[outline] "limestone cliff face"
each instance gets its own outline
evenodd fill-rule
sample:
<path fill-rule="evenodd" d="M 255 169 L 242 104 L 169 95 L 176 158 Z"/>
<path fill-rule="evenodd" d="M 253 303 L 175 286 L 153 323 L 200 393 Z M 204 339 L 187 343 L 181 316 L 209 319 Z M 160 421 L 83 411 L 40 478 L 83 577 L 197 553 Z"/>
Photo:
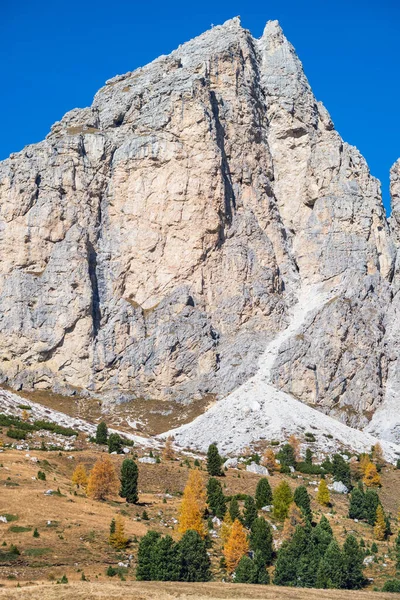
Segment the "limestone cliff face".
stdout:
<path fill-rule="evenodd" d="M 257 41 L 234 18 L 136 71 L 110 80 L 96 95 L 90 108 L 73 110 L 53 126 L 47 138 L 0 163 L 0 378 L 14 387 L 69 389 L 74 387 L 118 396 L 169 397 L 187 401 L 206 394 L 227 395 L 256 371 L 256 360 L 268 342 L 287 325 L 287 315 L 301 285 L 318 283 L 338 292 L 313 320 L 283 346 L 274 366 L 274 384 L 304 401 L 356 426 L 366 425 L 384 397 L 390 356 L 385 338 L 387 312 L 393 296 L 397 241 L 385 218 L 378 185 L 359 152 L 342 141 L 324 107 L 314 97 L 295 52 L 276 22 L 268 22 L 262 37 Z"/>

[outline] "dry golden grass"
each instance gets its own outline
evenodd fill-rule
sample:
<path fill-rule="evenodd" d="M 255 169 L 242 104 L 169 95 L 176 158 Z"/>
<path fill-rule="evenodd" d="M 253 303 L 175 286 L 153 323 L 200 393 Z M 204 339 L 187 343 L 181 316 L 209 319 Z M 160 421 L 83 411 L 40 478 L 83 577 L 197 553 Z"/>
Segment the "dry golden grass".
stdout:
<path fill-rule="evenodd" d="M 52 585 L 48 584 L 15 589 L 0 590 L 0 598 L 12 600 L 16 599 L 27 600 L 161 600 L 297 600 L 388 600 L 398 596 L 390 593 L 371 593 L 363 591 L 317 590 L 252 585 L 211 583 L 202 584 L 196 583 L 147 582 L 117 583 L 89 583 L 84 582 L 67 585 Z"/>
<path fill-rule="evenodd" d="M 139 487 L 140 505 L 127 505 L 118 495 L 106 502 L 99 502 L 89 499 L 80 490 L 76 496 L 70 480 L 76 464 L 83 462 L 89 471 L 101 453 L 101 448 L 93 446 L 85 450 L 72 453 L 73 458 L 54 452 L 31 451 L 29 455 L 39 457 L 40 464 L 31 462 L 24 452 L 5 449 L 0 455 L 0 514 L 18 514 L 18 521 L 5 524 L 0 522 L 0 552 L 15 543 L 22 554 L 12 561 L 0 561 L 0 584 L 12 589 L 18 581 L 23 585 L 30 581 L 45 583 L 44 592 L 67 598 L 76 585 L 76 598 L 99 597 L 100 589 L 109 590 L 110 598 L 123 597 L 132 584 L 138 599 L 144 589 L 146 594 L 143 598 L 164 598 L 150 594 L 160 593 L 160 589 L 179 594 L 179 598 L 223 597 L 304 598 L 306 593 L 312 598 L 344 598 L 343 592 L 328 592 L 332 596 L 327 596 L 321 591 L 287 591 L 271 587 L 233 586 L 218 584 L 190 586 L 191 592 L 179 584 L 141 584 L 133 582 L 135 562 L 126 575 L 128 588 L 106 577 L 105 572 L 108 565 L 116 566 L 121 557 L 107 544 L 110 520 L 118 514 L 125 516 L 126 533 L 134 540 L 128 551 L 136 558 L 139 538 L 151 528 L 177 538 L 176 527 L 172 519 L 176 518 L 182 492 L 188 476 L 188 467 L 178 461 L 151 465 L 139 464 Z M 347 518 L 348 498 L 335 494 L 332 509 L 321 508 L 313 497 L 312 504 L 315 518 L 319 519 L 321 514 L 327 514 L 335 534 L 342 544 L 347 533 L 354 533 L 358 539 L 364 538 L 367 545 L 372 543 L 373 530 L 367 523 L 357 523 Z M 386 579 L 395 575 L 393 556 L 394 535 L 389 542 L 378 542 L 380 562 L 372 564 L 365 572 L 366 576 L 375 578 L 371 586 L 381 587 Z M 226 496 L 241 493 L 254 495 L 259 476 L 243 471 L 229 470 L 221 481 Z M 396 516 L 400 485 L 400 471 L 386 466 L 382 472 L 383 487 L 380 493 L 386 511 Z M 220 540 L 216 540 L 212 548 L 213 570 L 217 580 L 225 575 L 218 567 L 221 554 Z M 292 488 L 309 481 L 310 477 L 286 478 Z M 59 579 L 65 573 L 72 586 L 54 585 L 48 581 Z M 46 471 L 47 481 L 33 480 L 39 469 Z M 110 456 L 118 471 L 124 456 Z M 274 489 L 283 476 L 276 474 L 269 478 Z M 9 529 L 14 525 L 29 527 L 30 531 L 14 532 Z M 44 491 L 50 488 L 54 490 L 60 489 L 61 495 L 45 496 Z M 138 520 L 145 508 L 150 518 L 148 521 Z M 30 598 L 29 593 L 36 594 L 37 589 L 24 590 L 22 597 Z M 224 594 L 232 588 L 232 596 L 213 596 L 209 594 Z M 83 571 L 90 582 L 79 583 Z M 34 539 L 32 534 L 36 526 L 41 536 Z M 314 486 L 308 486 L 309 493 L 315 498 Z M 163 501 L 163 496 L 167 491 L 173 496 Z M 93 589 L 92 596 L 79 595 Z M 397 534 L 397 524 L 392 520 L 394 530 Z M 51 521 L 53 526 L 47 527 L 47 521 Z M 96 587 L 96 582 L 101 582 L 101 588 Z M 282 527 L 278 524 L 278 537 Z M 345 597 L 358 597 L 352 593 Z M 247 590 L 254 595 L 246 596 Z M 1 547 L 4 539 L 6 547 Z"/>

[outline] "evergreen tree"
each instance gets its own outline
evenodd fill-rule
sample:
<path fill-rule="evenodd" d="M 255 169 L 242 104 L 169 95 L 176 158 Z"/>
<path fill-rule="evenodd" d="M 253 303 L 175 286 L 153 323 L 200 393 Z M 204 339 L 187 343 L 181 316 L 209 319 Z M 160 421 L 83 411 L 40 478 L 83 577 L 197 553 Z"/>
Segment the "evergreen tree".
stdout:
<path fill-rule="evenodd" d="M 291 466 L 295 468 L 296 464 L 295 450 L 291 444 L 284 444 L 277 454 L 277 458 L 279 459 L 281 467 L 289 468 Z"/>
<path fill-rule="evenodd" d="M 371 526 L 375 524 L 377 508 L 380 502 L 378 494 L 375 490 L 367 489 L 364 496 L 364 517 Z"/>
<path fill-rule="evenodd" d="M 345 461 L 341 455 L 335 454 L 332 461 L 332 469 L 333 477 L 335 481 L 340 481 L 349 489 L 351 489 L 351 476 L 349 464 Z"/>
<path fill-rule="evenodd" d="M 273 555 L 273 536 L 271 527 L 263 517 L 258 517 L 253 521 L 249 537 L 250 549 L 256 552 L 260 552 L 265 565 L 271 564 Z"/>
<path fill-rule="evenodd" d="M 310 499 L 309 495 L 305 486 L 298 486 L 295 490 L 293 498 L 295 503 L 301 509 L 304 516 L 307 520 L 312 521 L 312 513 L 311 508 Z"/>
<path fill-rule="evenodd" d="M 179 580 L 189 582 L 203 582 L 211 580 L 211 573 L 210 569 L 211 565 L 205 542 L 197 532 L 189 530 L 184 534 L 182 538 L 178 543 L 178 553 L 180 565 L 180 575 Z"/>
<path fill-rule="evenodd" d="M 322 588 L 338 588 L 342 587 L 343 577 L 343 555 L 337 542 L 333 539 L 329 545 L 324 555 L 319 564 L 317 576 L 317 587 Z"/>
<path fill-rule="evenodd" d="M 289 485 L 286 481 L 282 481 L 277 487 L 274 492 L 273 497 L 273 513 L 275 517 L 280 520 L 284 520 L 288 514 L 288 510 L 293 498 Z"/>
<path fill-rule="evenodd" d="M 346 539 L 343 548 L 343 562 L 344 566 L 343 573 L 344 576 L 343 581 L 343 587 L 346 589 L 359 589 L 364 585 L 363 564 L 363 554 L 359 547 L 359 546 L 355 537 L 349 534 Z"/>
<path fill-rule="evenodd" d="M 270 580 L 268 572 L 265 567 L 261 553 L 257 551 L 252 559 L 246 555 L 241 558 L 235 572 L 235 577 L 234 579 L 235 583 L 264 584 L 269 584 Z"/>
<path fill-rule="evenodd" d="M 121 453 L 122 449 L 122 440 L 119 434 L 115 433 L 111 433 L 108 438 L 108 451 L 110 454 L 114 452 L 118 453 L 117 454 Z"/>
<path fill-rule="evenodd" d="M 327 486 L 326 481 L 325 479 L 321 479 L 318 487 L 318 491 L 317 496 L 316 498 L 318 503 L 324 506 L 329 506 L 330 502 L 330 497 L 329 490 Z"/>
<path fill-rule="evenodd" d="M 237 519 L 241 521 L 241 519 L 242 519 L 238 501 L 237 498 L 233 497 L 230 502 L 229 505 L 229 513 L 232 523 Z"/>
<path fill-rule="evenodd" d="M 318 526 L 319 528 L 328 533 L 332 536 L 333 534 L 333 532 L 330 524 L 328 520 L 325 515 L 322 515 Z"/>
<path fill-rule="evenodd" d="M 333 535 L 329 523 L 327 528 L 325 522 L 319 523 L 312 531 L 312 541 L 316 548 L 321 559 L 325 554 L 327 549 L 333 539 Z"/>
<path fill-rule="evenodd" d="M 122 462 L 120 479 L 121 481 L 121 486 L 119 494 L 121 498 L 125 498 L 127 503 L 134 504 L 138 503 L 138 469 L 137 465 L 134 460 L 130 459 L 126 459 Z"/>
<path fill-rule="evenodd" d="M 310 523 L 307 522 L 304 529 L 307 542 L 306 546 L 298 560 L 297 571 L 297 586 L 302 587 L 315 587 L 316 585 L 319 564 L 329 545 L 331 537 L 328 534 L 317 527 L 313 530 Z"/>
<path fill-rule="evenodd" d="M 95 438 L 97 444 L 107 444 L 108 438 L 108 431 L 107 426 L 105 422 L 100 422 L 102 423 L 99 423 L 96 429 L 96 433 Z"/>
<path fill-rule="evenodd" d="M 385 592 L 400 593 L 400 580 L 396 579 L 392 579 L 386 581 L 382 589 L 383 592 Z"/>
<path fill-rule="evenodd" d="M 312 460 L 313 456 L 312 452 L 310 448 L 307 448 L 306 451 L 305 459 L 305 463 L 309 465 L 312 465 Z"/>
<path fill-rule="evenodd" d="M 211 444 L 208 449 L 207 456 L 207 470 L 210 475 L 214 477 L 218 476 L 222 476 L 223 474 L 221 467 L 222 460 L 219 454 L 216 444 Z"/>
<path fill-rule="evenodd" d="M 115 534 L 116 528 L 116 523 L 115 518 L 112 518 L 110 525 L 109 532 L 110 530 L 110 537 Z"/>
<path fill-rule="evenodd" d="M 137 563 L 136 576 L 137 580 L 146 581 L 155 580 L 154 557 L 154 550 L 161 536 L 158 532 L 153 531 L 149 531 L 141 540 L 139 545 L 137 559 Z"/>
<path fill-rule="evenodd" d="M 273 500 L 273 496 L 271 487 L 267 478 L 266 477 L 259 479 L 256 489 L 255 497 L 256 503 L 257 508 L 260 509 L 267 505 L 271 505 Z"/>
<path fill-rule="evenodd" d="M 226 511 L 226 499 L 223 492 L 222 487 L 219 481 L 215 478 L 211 477 L 208 482 L 207 487 L 207 503 L 211 513 L 220 519 L 223 519 Z"/>
<path fill-rule="evenodd" d="M 280 549 L 279 548 L 274 574 L 273 584 L 277 585 L 294 587 L 298 586 L 298 573 L 299 557 L 303 555 L 306 551 L 307 543 L 307 535 L 304 527 L 298 526 L 291 540 L 283 543 Z"/>
<path fill-rule="evenodd" d="M 353 489 L 350 496 L 349 511 L 349 518 L 362 520 L 365 516 L 365 495 L 361 485 Z"/>
<path fill-rule="evenodd" d="M 247 528 L 251 528 L 254 521 L 257 517 L 258 513 L 254 498 L 248 495 L 245 500 L 244 505 L 244 511 L 243 516 L 244 524 Z"/>
<path fill-rule="evenodd" d="M 168 535 L 163 538 L 158 539 L 153 548 L 152 555 L 152 567 L 154 579 L 161 581 L 178 581 L 180 577 L 180 562 L 178 550 L 178 545 L 173 540 L 171 536 Z"/>

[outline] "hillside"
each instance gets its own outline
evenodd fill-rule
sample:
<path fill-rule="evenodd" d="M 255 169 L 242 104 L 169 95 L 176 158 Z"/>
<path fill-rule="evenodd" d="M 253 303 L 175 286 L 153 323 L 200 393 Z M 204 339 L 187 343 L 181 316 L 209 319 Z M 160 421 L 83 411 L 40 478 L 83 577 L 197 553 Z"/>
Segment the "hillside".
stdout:
<path fill-rule="evenodd" d="M 6 588 L 54 583 L 65 575 L 69 583 L 79 587 L 86 585 L 93 591 L 93 598 L 107 590 L 117 598 L 122 591 L 106 573 L 108 566 L 116 568 L 127 582 L 134 581 L 139 540 L 150 530 L 171 534 L 175 540 L 179 538 L 177 526 L 183 490 L 194 467 L 195 456 L 177 451 L 175 460 L 162 459 L 158 464 L 139 463 L 139 504 L 128 504 L 116 494 L 102 502 L 93 500 L 70 482 L 76 465 L 84 464 L 88 473 L 100 457 L 107 455 L 106 447 L 93 444 L 89 439 L 90 432 L 81 432 L 73 444 L 69 437 L 40 430 L 29 435 L 29 451 L 24 440 L 15 442 L 8 435 L 4 426 L 1 436 L 3 444 L 0 454 L 0 516 L 6 517 L 0 524 L 0 584 Z M 363 521 L 355 521 L 348 518 L 349 500 L 347 496 L 331 492 L 332 506 L 324 508 L 315 500 L 319 475 L 271 473 L 269 479 L 273 491 L 285 479 L 292 490 L 304 483 L 310 495 L 313 518 L 317 523 L 323 513 L 327 516 L 336 538 L 342 545 L 347 535 L 352 534 L 368 548 L 375 540 L 378 552 L 365 555 L 372 557 L 364 571 L 369 581 L 368 589 L 380 589 L 387 579 L 395 576 L 394 540 L 397 534 L 398 492 L 400 488 L 400 470 L 387 463 L 381 470 L 382 487 L 379 494 L 385 513 L 391 516 L 393 534 L 385 541 L 377 541 L 372 527 Z M 227 497 L 254 495 L 260 476 L 246 470 L 247 450 L 238 468 L 229 468 L 220 482 Z M 110 521 L 118 515 L 122 516 L 130 543 L 126 550 L 116 551 L 108 543 Z M 212 534 L 210 551 L 213 575 L 216 580 L 227 579 L 227 574 L 219 565 L 222 549 L 221 535 L 217 526 Z M 154 446 L 152 451 L 137 441 L 129 453 L 137 458 L 153 453 L 159 457 L 163 448 Z M 215 586 L 197 584 L 191 594 L 198 590 L 206 597 L 223 597 L 225 586 L 217 592 Z M 280 548 L 283 524 L 265 512 L 266 519 L 273 524 L 275 545 Z M 230 597 L 259 597 L 260 592 L 236 586 Z M 316 446 L 309 434 L 301 440 L 302 453 Z M 151 597 L 158 589 L 146 582 L 143 589 L 143 598 Z M 197 458 L 205 483 L 208 477 L 205 468 L 205 457 L 200 454 Z M 110 455 L 118 473 L 125 455 Z M 343 593 L 339 591 L 330 595 L 321 591 L 319 597 L 341 598 Z M 281 589 L 276 597 L 302 598 L 301 591 L 288 597 Z M 107 587 L 97 591 L 96 583 L 104 583 Z M 45 472 L 45 480 L 38 479 L 38 471 Z M 68 599 L 69 589 L 66 585 L 62 592 Z M 35 590 L 27 592 L 27 598 L 35 597 Z M 20 554 L 12 554 L 12 545 L 18 548 Z M 48 449 L 57 442 L 58 450 Z M 40 533 L 38 537 L 32 536 L 35 529 Z M 275 441 L 270 447 L 279 450 Z M 49 596 L 54 592 L 46 586 Z M 182 598 L 187 593 L 183 585 Z M 81 582 L 83 572 L 87 581 Z M 272 593 L 268 587 L 265 597 Z M 327 475 L 328 484 L 333 480 Z M 57 594 L 61 588 L 56 586 Z"/>

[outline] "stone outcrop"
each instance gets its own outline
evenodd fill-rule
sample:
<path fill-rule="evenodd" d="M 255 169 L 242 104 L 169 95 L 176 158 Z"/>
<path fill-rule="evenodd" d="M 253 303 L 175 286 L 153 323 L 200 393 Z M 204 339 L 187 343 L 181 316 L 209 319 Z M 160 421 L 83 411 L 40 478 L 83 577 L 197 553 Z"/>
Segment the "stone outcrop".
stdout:
<path fill-rule="evenodd" d="M 354 427 L 367 427 L 373 414 L 384 405 L 389 369 L 397 357 L 396 340 L 388 339 L 388 325 L 398 312 L 393 306 L 398 281 L 396 257 L 400 214 L 399 163 L 392 169 L 393 216 L 389 227 L 382 204 L 379 185 L 359 151 L 342 141 L 323 105 L 315 99 L 300 62 L 276 21 L 267 23 L 263 36 L 256 41 L 235 17 L 142 68 L 110 80 L 96 95 L 90 108 L 72 110 L 53 126 L 45 141 L 22 150 L 0 164 L 0 379 L 14 388 L 52 388 L 67 394 L 76 389 L 116 397 L 174 398 L 186 402 L 209 394 L 222 399 L 257 372 L 257 360 L 269 342 L 286 327 L 301 286 L 321 284 L 332 298 L 282 345 L 271 372 L 274 386 Z"/>

